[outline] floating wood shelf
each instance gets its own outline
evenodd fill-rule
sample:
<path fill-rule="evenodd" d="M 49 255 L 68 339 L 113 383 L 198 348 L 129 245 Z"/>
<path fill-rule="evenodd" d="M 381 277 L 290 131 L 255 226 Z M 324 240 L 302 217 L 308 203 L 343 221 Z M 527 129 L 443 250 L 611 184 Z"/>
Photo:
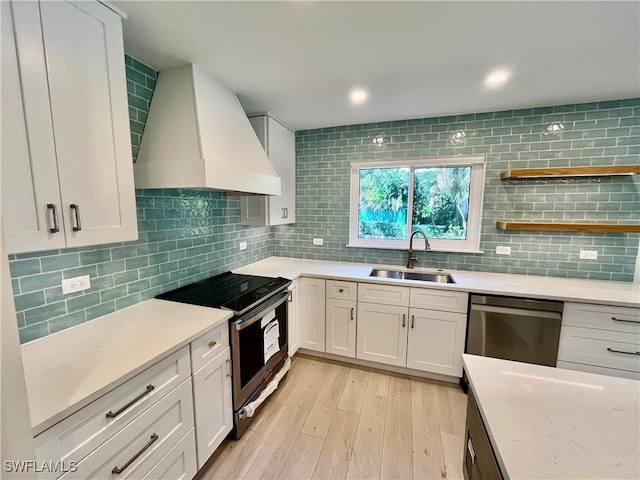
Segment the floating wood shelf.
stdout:
<path fill-rule="evenodd" d="M 619 166 L 595 166 L 573 167 L 543 168 L 519 169 L 514 169 L 505 171 L 500 174 L 501 180 L 533 179 L 540 178 L 567 177 L 591 177 L 616 176 L 640 174 L 640 165 L 623 165 Z"/>
<path fill-rule="evenodd" d="M 613 233 L 640 233 L 640 225 L 628 224 L 613 224 L 591 223 L 563 223 L 555 222 L 551 223 L 547 222 L 520 222 L 498 221 L 495 226 L 501 230 L 515 230 L 538 231 L 555 231 L 578 232 Z"/>

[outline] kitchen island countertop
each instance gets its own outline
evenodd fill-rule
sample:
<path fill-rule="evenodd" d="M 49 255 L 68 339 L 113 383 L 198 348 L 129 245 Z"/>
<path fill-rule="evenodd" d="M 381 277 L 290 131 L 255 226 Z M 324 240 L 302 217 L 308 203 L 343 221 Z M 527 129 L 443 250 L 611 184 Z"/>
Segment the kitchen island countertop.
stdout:
<path fill-rule="evenodd" d="M 505 478 L 575 479 L 580 478 L 605 479 L 640 479 L 640 429 L 639 422 L 640 382 L 633 380 L 464 354 L 463 358 L 466 371 L 498 463 Z"/>

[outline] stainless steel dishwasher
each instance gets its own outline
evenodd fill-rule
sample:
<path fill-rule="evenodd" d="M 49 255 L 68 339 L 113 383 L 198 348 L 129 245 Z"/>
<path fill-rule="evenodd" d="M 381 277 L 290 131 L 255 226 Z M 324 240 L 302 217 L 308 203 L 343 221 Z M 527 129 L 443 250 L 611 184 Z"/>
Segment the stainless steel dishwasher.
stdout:
<path fill-rule="evenodd" d="M 507 297 L 472 295 L 469 315 L 466 353 L 549 366 L 556 366 L 563 307 L 563 302 L 546 301 Z"/>

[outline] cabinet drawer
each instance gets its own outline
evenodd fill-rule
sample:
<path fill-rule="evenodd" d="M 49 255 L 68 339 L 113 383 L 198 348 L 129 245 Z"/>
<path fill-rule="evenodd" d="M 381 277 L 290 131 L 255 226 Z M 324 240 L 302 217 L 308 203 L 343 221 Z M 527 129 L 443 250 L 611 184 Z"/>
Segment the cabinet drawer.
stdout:
<path fill-rule="evenodd" d="M 462 313 L 467 313 L 468 303 L 468 293 L 464 292 L 431 289 L 411 288 L 410 297 L 410 307 L 417 308 Z"/>
<path fill-rule="evenodd" d="M 130 424 L 108 440 L 79 463 L 75 472 L 68 472 L 60 478 L 67 479 L 143 478 L 176 444 L 193 426 L 193 407 L 191 381 L 188 379 L 142 414 Z M 120 473 L 116 474 L 114 469 L 120 469 Z"/>
<path fill-rule="evenodd" d="M 378 304 L 398 306 L 409 306 L 410 287 L 402 287 L 380 284 L 369 284 L 361 283 L 358 287 L 358 301 Z"/>
<path fill-rule="evenodd" d="M 229 346 L 229 324 L 225 322 L 192 342 L 191 343 L 191 363 L 193 372 L 197 371 Z"/>
<path fill-rule="evenodd" d="M 326 297 L 328 298 L 340 300 L 350 300 L 357 301 L 357 283 L 353 282 L 345 282 L 339 281 L 327 280 L 326 285 Z"/>
<path fill-rule="evenodd" d="M 584 372 L 630 379 L 636 380 L 640 380 L 640 372 L 634 372 L 597 366 L 583 364 L 558 360 L 556 367 L 564 369 Z"/>
<path fill-rule="evenodd" d="M 572 303 L 565 303 L 563 317 L 563 325 L 592 328 L 622 332 L 640 333 L 640 309 L 624 307 L 616 307 L 599 305 Z"/>
<path fill-rule="evenodd" d="M 580 327 L 563 326 L 561 331 L 560 346 L 557 360 L 631 371 L 640 373 L 640 354 L 635 353 L 640 351 L 640 334 L 592 329 Z"/>
<path fill-rule="evenodd" d="M 36 437 L 36 458 L 40 461 L 51 461 L 60 460 L 66 463 L 70 461 L 78 462 L 110 438 L 181 383 L 190 378 L 189 349 L 185 347 L 159 362 L 111 391 Z M 43 476 L 50 479 L 56 475 L 52 474 Z"/>
<path fill-rule="evenodd" d="M 193 427 L 153 468 L 148 474 L 143 477 L 143 480 L 191 480 L 197 473 L 195 442 L 195 430 Z"/>

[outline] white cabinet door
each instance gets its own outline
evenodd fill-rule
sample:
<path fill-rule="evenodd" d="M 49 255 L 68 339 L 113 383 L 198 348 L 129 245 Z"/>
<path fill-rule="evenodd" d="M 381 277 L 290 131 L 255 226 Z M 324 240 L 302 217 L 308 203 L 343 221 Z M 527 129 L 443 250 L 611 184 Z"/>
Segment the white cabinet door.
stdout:
<path fill-rule="evenodd" d="M 323 352 L 325 351 L 325 280 L 312 278 L 300 278 L 299 283 L 299 297 L 300 301 L 299 310 L 300 334 L 300 347 L 307 349 Z"/>
<path fill-rule="evenodd" d="M 342 300 L 328 298 L 326 302 L 326 352 L 349 357 L 354 358 L 356 350 L 356 301 Z"/>
<path fill-rule="evenodd" d="M 357 321 L 357 358 L 398 366 L 406 366 L 407 338 L 407 308 L 404 307 L 358 302 Z"/>
<path fill-rule="evenodd" d="M 197 470 L 194 429 L 192 428 L 153 468 L 149 473 L 142 477 L 142 480 L 192 480 L 196 474 Z"/>
<path fill-rule="evenodd" d="M 299 314 L 299 290 L 298 281 L 296 278 L 289 287 L 290 294 L 287 313 L 288 317 L 287 331 L 288 333 L 288 354 L 292 357 L 296 353 L 299 348 L 300 335 Z"/>
<path fill-rule="evenodd" d="M 39 17 L 38 4 L 34 2 L 21 2 L 12 5 L 16 11 L 17 37 L 20 42 L 20 48 L 16 48 L 11 11 L 12 3 L 2 1 L 2 33 L 1 108 L 2 112 L 1 133 L 1 182 L 2 203 L 8 253 L 18 253 L 48 248 L 53 249 L 66 247 L 61 214 L 61 203 L 47 83 L 46 68 Z"/>
<path fill-rule="evenodd" d="M 120 16 L 96 2 L 42 2 L 40 6 L 55 143 L 66 233 L 67 246 L 77 246 L 137 239 L 136 213 L 127 100 L 122 29 Z"/>
<path fill-rule="evenodd" d="M 2 203 L 7 225 L 10 253 L 135 240 L 137 229 L 121 20 L 118 15 L 98 2 L 13 2 L 16 57 L 11 55 L 12 41 L 3 37 L 10 31 L 3 26 L 2 67 L 2 110 L 11 121 L 2 121 Z"/>
<path fill-rule="evenodd" d="M 231 381 L 230 348 L 227 348 L 209 363 L 193 374 L 193 392 L 195 411 L 196 445 L 198 468 L 202 467 L 231 430 L 233 425 L 233 417 L 231 389 Z"/>
<path fill-rule="evenodd" d="M 269 115 L 261 115 L 248 118 L 271 163 L 281 180 L 281 196 L 247 196 L 241 198 L 241 224 L 257 226 L 269 226 L 295 223 L 295 133 Z"/>
<path fill-rule="evenodd" d="M 409 327 L 407 357 L 407 367 L 425 371 L 458 377 L 462 377 L 462 356 L 464 349 L 464 343 L 466 327 L 466 315 L 459 313 L 455 313 L 431 310 L 415 309 L 411 308 L 409 312 Z"/>

